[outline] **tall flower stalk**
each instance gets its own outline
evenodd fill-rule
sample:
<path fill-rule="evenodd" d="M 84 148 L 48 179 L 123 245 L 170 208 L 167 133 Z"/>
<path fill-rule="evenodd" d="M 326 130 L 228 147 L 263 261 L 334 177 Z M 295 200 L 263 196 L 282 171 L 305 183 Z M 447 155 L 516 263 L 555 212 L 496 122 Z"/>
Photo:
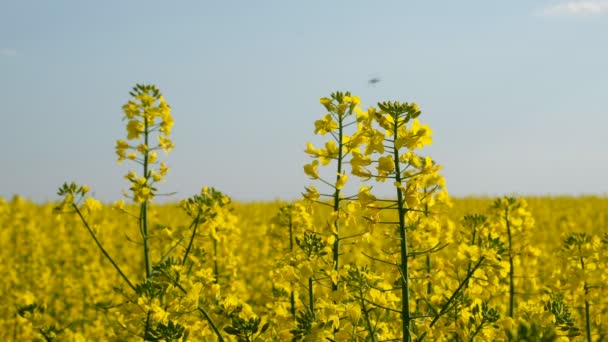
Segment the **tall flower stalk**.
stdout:
<path fill-rule="evenodd" d="M 150 253 L 150 237 L 148 213 L 150 202 L 156 194 L 155 183 L 161 182 L 169 170 L 164 162 L 158 162 L 158 150 L 164 150 L 167 154 L 174 146 L 169 137 L 173 124 L 170 108 L 158 89 L 152 85 L 143 85 L 137 84 L 130 93 L 133 98 L 123 105 L 124 119 L 128 120 L 127 127 L 127 141 L 121 139 L 116 142 L 116 151 L 119 163 L 127 158 L 142 166 L 143 175 L 139 175 L 134 171 L 130 171 L 125 177 L 131 184 L 131 195 L 126 195 L 141 205 L 138 223 L 143 243 L 146 279 L 150 277 L 152 272 L 152 265 Z M 157 141 L 152 143 L 153 135 L 157 136 Z"/>
<path fill-rule="evenodd" d="M 503 198 L 495 200 L 492 206 L 492 220 L 494 227 L 494 233 L 498 236 L 504 236 L 509 267 L 508 278 L 508 317 L 515 318 L 519 298 L 515 297 L 530 295 L 523 292 L 518 288 L 525 284 L 521 283 L 526 279 L 534 279 L 535 275 L 528 270 L 525 279 L 519 273 L 522 271 L 516 268 L 521 265 L 524 257 L 527 263 L 531 263 L 535 262 L 534 251 L 526 242 L 530 232 L 534 225 L 534 220 L 527 208 L 527 204 L 525 200 L 512 197 L 503 197 Z M 506 237 L 502 234 L 506 233 Z"/>
<path fill-rule="evenodd" d="M 397 221 L 379 222 L 392 225 L 396 225 L 398 248 L 393 255 L 399 255 L 392 263 L 398 270 L 401 295 L 401 307 L 402 337 L 403 341 L 412 341 L 412 324 L 416 318 L 411 311 L 410 304 L 412 293 L 410 281 L 410 258 L 436 251 L 439 245 L 429 248 L 424 251 L 410 251 L 411 243 L 408 232 L 421 221 L 433 222 L 430 211 L 432 205 L 436 203 L 438 194 L 447 197 L 443 178 L 437 173 L 440 169 L 430 157 L 420 157 L 414 151 L 432 143 L 430 127 L 420 125 L 416 118 L 422 113 L 416 103 L 384 102 L 378 104 L 379 109 L 371 108 L 366 112 L 358 112 L 361 134 L 365 136 L 366 149 L 363 153 L 354 152 L 353 165 L 353 174 L 366 179 L 375 178 L 377 182 L 383 183 L 390 179 L 394 186 L 396 199 L 382 200 L 384 210 L 394 210 L 397 214 Z M 370 187 L 360 187 L 359 200 L 374 205 L 375 199 L 370 200 Z M 365 166 L 376 164 L 376 173 L 371 172 Z"/>
<path fill-rule="evenodd" d="M 357 122 L 351 118 L 360 101 L 358 96 L 353 96 L 348 92 L 336 92 L 331 94 L 331 98 L 321 98 L 320 102 L 328 112 L 323 119 L 315 121 L 315 134 L 323 135 L 330 134 L 332 139 L 326 142 L 325 148 L 315 148 L 311 143 L 307 143 L 307 148 L 305 152 L 314 158 L 313 162 L 304 166 L 304 171 L 310 178 L 319 180 L 327 185 L 332 189 L 332 193 L 322 195 L 325 199 L 329 199 L 329 203 L 317 200 L 319 196 L 314 187 L 310 188 L 305 197 L 326 205 L 330 206 L 332 210 L 332 215 L 329 222 L 331 235 L 333 270 L 331 289 L 335 292 L 338 288 L 337 277 L 340 267 L 341 243 L 345 238 L 341 236 L 341 220 L 344 216 L 341 203 L 346 199 L 343 195 L 342 191 L 348 179 L 345 169 L 346 160 L 352 149 L 360 143 L 357 132 L 350 136 L 346 134 L 346 128 L 353 125 Z M 336 161 L 335 182 L 325 180 L 319 173 L 318 169 L 319 163 L 324 166 L 329 165 L 332 161 Z"/>
<path fill-rule="evenodd" d="M 170 109 L 157 87 L 150 85 L 136 85 L 130 93 L 132 97 L 123 107 L 127 133 L 126 140 L 121 139 L 116 142 L 116 152 L 119 164 L 126 159 L 141 165 L 143 174 L 139 175 L 136 171 L 129 171 L 125 177 L 130 183 L 130 191 L 123 194 L 139 205 L 139 215 L 136 215 L 142 241 L 145 277 L 140 283 L 132 283 L 101 243 L 83 213 L 98 210 L 102 207 L 101 203 L 91 197 L 85 197 L 89 187 L 65 183 L 59 190 L 58 195 L 65 197 L 57 209 L 64 211 L 73 210 L 79 217 L 99 248 L 127 284 L 137 295 L 136 299 L 130 298 L 127 302 L 135 305 L 125 305 L 123 309 L 131 317 L 129 322 L 137 325 L 118 324 L 129 334 L 135 334 L 147 340 L 167 340 L 188 339 L 189 329 L 175 319 L 181 319 L 184 308 L 177 307 L 180 303 L 168 297 L 177 295 L 169 289 L 178 289 L 179 298 L 188 298 L 187 305 L 190 312 L 198 311 L 208 323 L 211 330 L 220 342 L 224 340 L 219 329 L 208 312 L 200 303 L 199 293 L 203 283 L 181 282 L 181 271 L 188 258 L 193 238 L 189 242 L 184 255 L 180 260 L 170 255 L 181 244 L 183 237 L 157 262 L 153 263 L 150 244 L 149 207 L 151 201 L 157 194 L 156 183 L 163 181 L 168 171 L 166 164 L 158 161 L 158 151 L 162 150 L 167 154 L 174 146 L 169 137 L 173 123 Z M 204 198 L 201 209 L 196 212 L 191 225 L 195 235 L 198 225 L 216 215 L 206 210 Z M 214 207 L 220 207 L 229 203 L 229 199 L 218 192 L 212 191 L 214 198 L 209 201 L 220 203 Z M 115 204 L 114 208 L 126 212 L 123 199 Z M 146 313 L 143 319 L 143 332 L 137 332 L 142 321 L 138 315 L 142 312 Z M 126 306 L 138 308 L 131 312 Z M 126 296 L 121 288 L 117 290 Z M 83 205 L 77 204 L 84 199 Z M 202 196 L 206 194 L 204 187 Z M 170 318 L 170 314 L 178 314 Z"/>

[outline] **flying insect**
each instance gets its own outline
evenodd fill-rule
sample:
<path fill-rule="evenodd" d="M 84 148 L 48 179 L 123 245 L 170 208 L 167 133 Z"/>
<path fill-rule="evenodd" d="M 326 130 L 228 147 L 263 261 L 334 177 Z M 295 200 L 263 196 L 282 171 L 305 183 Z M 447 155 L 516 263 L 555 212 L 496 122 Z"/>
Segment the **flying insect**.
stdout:
<path fill-rule="evenodd" d="M 374 77 L 370 79 L 369 79 L 368 83 L 371 85 L 374 85 L 380 82 L 382 80 L 378 77 Z"/>

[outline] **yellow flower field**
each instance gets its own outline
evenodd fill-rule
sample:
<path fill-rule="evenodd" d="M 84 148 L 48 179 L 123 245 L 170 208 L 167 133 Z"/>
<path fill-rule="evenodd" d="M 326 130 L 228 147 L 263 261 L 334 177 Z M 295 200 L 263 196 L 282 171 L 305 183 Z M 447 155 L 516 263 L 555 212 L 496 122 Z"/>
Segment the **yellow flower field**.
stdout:
<path fill-rule="evenodd" d="M 340 91 L 320 100 L 322 110 L 310 130 L 327 139 L 321 147 L 302 142 L 312 160 L 302 168 L 311 179 L 300 200 L 292 202 L 236 203 L 216 188 L 204 186 L 193 190 L 193 196 L 175 204 L 155 204 L 156 184 L 168 178 L 169 166 L 160 160 L 175 147 L 169 136 L 174 123 L 170 106 L 155 86 L 137 85 L 123 109 L 127 134 L 115 144 L 118 160 L 135 166 L 124 176 L 130 187 L 125 200 L 106 205 L 89 196 L 89 187 L 72 183 L 61 185 L 57 202 L 40 205 L 18 198 L 0 199 L 2 279 L 0 289 L 4 303 L 0 308 L 0 340 L 5 341 L 509 341 L 601 341 L 608 333 L 608 197 L 494 198 L 450 198 L 438 163 L 420 151 L 432 142 L 432 134 L 416 103 L 385 102 L 362 110 L 359 97 Z M 373 187 L 392 188 L 393 196 L 379 197 Z"/>

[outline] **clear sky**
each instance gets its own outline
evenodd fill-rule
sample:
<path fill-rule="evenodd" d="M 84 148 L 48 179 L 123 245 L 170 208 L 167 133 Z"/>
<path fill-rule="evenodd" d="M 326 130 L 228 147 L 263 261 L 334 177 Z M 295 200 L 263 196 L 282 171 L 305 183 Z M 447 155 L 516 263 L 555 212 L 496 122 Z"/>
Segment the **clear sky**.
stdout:
<path fill-rule="evenodd" d="M 550 194 L 608 194 L 608 1 L 541 0 L 537 1 L 326 1 L 61 1 L 1 0 L 0 5 L 0 116 L 2 120 L 0 196 L 9 198 L 16 193 L 37 201 L 56 200 L 56 190 L 65 180 L 88 184 L 101 200 L 114 201 L 128 185 L 122 177 L 134 164 L 116 164 L 115 140 L 125 136 L 121 110 L 134 83 L 154 83 L 163 91 L 176 119 L 172 135 L 177 148 L 166 160 L 171 168 L 164 191 L 176 191 L 175 200 L 192 195 L 203 185 L 215 186 L 238 200 L 295 199 L 309 182 L 301 167 L 309 160 L 303 151 L 307 141 L 314 141 L 314 121 L 326 113 L 317 99 L 337 90 L 349 90 L 361 97 L 364 108 L 381 100 L 418 101 L 423 112 L 421 120 L 434 130 L 434 145 L 424 151 L 443 165 L 448 188 L 453 195 Z M 382 80 L 373 87 L 367 81 L 375 76 Z"/>

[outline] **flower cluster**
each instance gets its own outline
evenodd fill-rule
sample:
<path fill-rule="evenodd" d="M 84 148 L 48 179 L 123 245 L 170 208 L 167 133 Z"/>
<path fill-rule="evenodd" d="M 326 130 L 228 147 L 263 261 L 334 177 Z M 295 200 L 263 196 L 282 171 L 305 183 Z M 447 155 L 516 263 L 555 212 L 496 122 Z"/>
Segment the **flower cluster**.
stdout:
<path fill-rule="evenodd" d="M 143 175 L 138 175 L 135 171 L 131 171 L 124 177 L 130 181 L 133 201 L 141 203 L 154 197 L 156 189 L 153 184 L 162 181 L 168 172 L 167 164 L 158 161 L 158 150 L 168 153 L 175 147 L 169 137 L 174 123 L 171 113 L 171 109 L 160 92 L 155 86 L 137 84 L 130 93 L 133 98 L 123 106 L 124 118 L 127 122 L 126 128 L 127 132 L 127 140 L 118 139 L 115 148 L 119 163 L 126 159 L 131 160 L 143 166 Z"/>

